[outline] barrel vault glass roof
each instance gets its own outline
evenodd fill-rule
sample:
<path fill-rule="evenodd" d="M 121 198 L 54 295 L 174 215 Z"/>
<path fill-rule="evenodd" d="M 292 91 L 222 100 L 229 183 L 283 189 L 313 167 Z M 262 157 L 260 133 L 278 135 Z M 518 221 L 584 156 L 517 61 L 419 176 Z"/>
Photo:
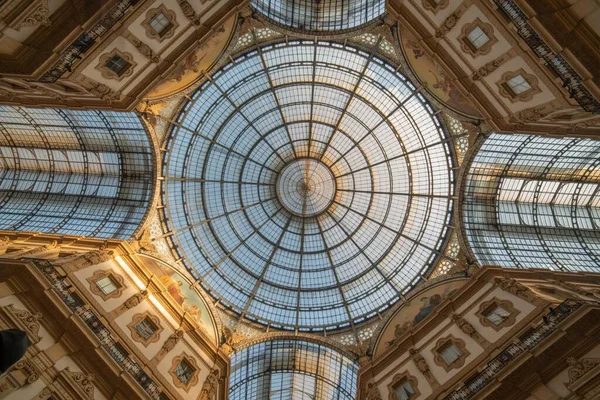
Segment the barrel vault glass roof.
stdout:
<path fill-rule="evenodd" d="M 320 1 L 306 0 L 251 0 L 251 6 L 260 13 L 275 23 L 286 27 L 305 32 L 324 32 L 350 30 L 358 28 L 381 16 L 385 13 L 385 0 L 324 0 Z"/>
<path fill-rule="evenodd" d="M 376 56 L 348 46 L 329 42 L 292 41 L 263 47 L 243 55 L 213 74 L 185 106 L 171 130 L 163 170 L 164 218 L 174 250 L 201 285 L 224 306 L 245 318 L 280 329 L 327 330 L 344 328 L 369 319 L 398 300 L 401 294 L 417 283 L 436 261 L 446 236 L 452 207 L 453 179 L 448 140 L 432 107 L 409 80 Z"/>

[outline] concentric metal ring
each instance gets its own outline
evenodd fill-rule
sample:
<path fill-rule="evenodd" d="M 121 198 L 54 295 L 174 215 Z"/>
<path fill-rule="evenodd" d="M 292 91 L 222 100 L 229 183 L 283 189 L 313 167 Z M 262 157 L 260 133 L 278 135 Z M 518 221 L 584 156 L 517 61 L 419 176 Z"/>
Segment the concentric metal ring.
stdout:
<path fill-rule="evenodd" d="M 313 217 L 318 215 L 325 211 L 334 201 L 336 189 L 335 179 L 330 169 L 324 164 L 318 160 L 307 158 L 292 161 L 278 175 L 276 186 L 276 193 L 279 200 L 286 209 L 293 214 L 300 217 Z"/>

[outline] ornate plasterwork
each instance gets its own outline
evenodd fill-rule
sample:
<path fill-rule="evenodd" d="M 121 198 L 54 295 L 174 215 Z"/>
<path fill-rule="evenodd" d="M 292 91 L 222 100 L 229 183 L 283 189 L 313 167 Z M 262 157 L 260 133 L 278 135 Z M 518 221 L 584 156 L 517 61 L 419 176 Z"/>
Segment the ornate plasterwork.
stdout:
<path fill-rule="evenodd" d="M 532 301 L 535 297 L 531 290 L 529 288 L 515 280 L 507 276 L 502 277 L 495 277 L 495 284 L 503 290 L 516 296 L 525 299 L 525 300 Z"/>
<path fill-rule="evenodd" d="M 434 356 L 434 361 L 437 365 L 441 367 L 447 372 L 451 371 L 452 369 L 461 368 L 465 363 L 466 359 L 471 353 L 467 350 L 465 342 L 463 340 L 456 338 L 452 335 L 442 338 L 437 341 L 435 346 L 433 350 Z M 443 359 L 441 355 L 441 351 L 448 345 L 454 345 L 461 353 L 459 357 L 451 363 L 449 364 Z"/>
<path fill-rule="evenodd" d="M 524 69 L 520 68 L 519 70 L 504 73 L 500 81 L 497 82 L 500 95 L 508 99 L 513 103 L 521 101 L 528 101 L 532 99 L 534 95 L 542 92 L 538 85 L 538 79 L 534 75 L 526 73 Z M 516 77 L 520 74 L 527 82 L 531 88 L 528 90 L 519 94 L 516 94 L 508 87 L 507 82 L 511 79 Z"/>
<path fill-rule="evenodd" d="M 99 270 L 95 271 L 93 275 L 87 279 L 89 286 L 90 291 L 94 294 L 100 297 L 105 301 L 112 298 L 117 298 L 121 296 L 126 287 L 123 277 L 115 273 L 111 269 L 107 270 Z M 110 293 L 106 294 L 100 289 L 96 283 L 99 280 L 108 276 L 115 283 L 116 289 Z"/>
<path fill-rule="evenodd" d="M 145 20 L 141 24 L 144 28 L 147 37 L 154 39 L 160 42 L 164 40 L 173 36 L 176 29 L 179 25 L 176 19 L 176 15 L 174 11 L 167 9 L 163 3 L 159 6 L 151 9 L 147 11 Z M 164 30 L 159 33 L 152 27 L 151 22 L 155 17 L 161 13 L 169 20 L 169 24 Z"/>
<path fill-rule="evenodd" d="M 583 358 L 579 360 L 572 357 L 567 357 L 566 361 L 570 368 L 568 369 L 569 383 L 570 384 L 574 383 L 590 371 L 600 364 L 600 358 Z"/>
<path fill-rule="evenodd" d="M 211 370 L 203 384 L 201 391 L 199 400 L 212 400 L 216 398 L 217 393 L 219 384 L 221 380 L 220 374 L 219 370 L 215 368 Z"/>
<path fill-rule="evenodd" d="M 410 398 L 416 398 L 421 395 L 418 389 L 418 383 L 417 379 L 406 371 L 406 372 L 399 374 L 394 376 L 391 382 L 388 386 L 389 394 L 389 400 L 400 400 L 396 393 L 396 387 L 405 380 L 409 382 L 413 390 L 413 394 Z"/>
<path fill-rule="evenodd" d="M 132 75 L 137 64 L 133 59 L 133 55 L 127 52 L 123 52 L 116 48 L 114 48 L 111 52 L 102 54 L 99 59 L 99 62 L 95 68 L 98 72 L 99 70 L 103 78 L 110 79 L 120 81 L 127 77 Z M 118 74 L 106 66 L 107 62 L 116 55 L 117 55 L 126 61 L 128 64 L 127 68 L 123 70 L 121 74 Z"/>
<path fill-rule="evenodd" d="M 471 337 L 483 347 L 489 345 L 489 342 L 481 335 L 477 331 L 470 323 L 460 316 L 456 314 L 452 314 L 452 319 L 461 330 L 463 332 Z"/>
<path fill-rule="evenodd" d="M 130 331 L 133 340 L 142 344 L 146 347 L 150 344 L 157 342 L 160 338 L 160 334 L 163 330 L 161 323 L 159 318 L 153 315 L 150 312 L 146 311 L 142 313 L 138 313 L 134 315 L 131 322 L 127 326 Z M 146 338 L 140 335 L 136 327 L 145 319 L 148 319 L 156 328 L 152 335 Z"/>
<path fill-rule="evenodd" d="M 2 307 L 2 311 L 22 329 L 26 332 L 31 341 L 35 343 L 40 340 L 39 334 L 40 324 L 39 320 L 43 318 L 41 312 L 32 313 L 27 310 L 17 309 L 11 303 L 9 305 Z"/>
<path fill-rule="evenodd" d="M 83 392 L 88 399 L 94 399 L 94 387 L 93 383 L 94 379 L 94 374 L 87 374 L 83 372 L 72 371 L 67 367 L 65 370 L 65 375 Z"/>
<path fill-rule="evenodd" d="M 9 27 L 10 27 L 18 31 L 24 27 L 34 27 L 40 25 L 49 26 L 50 22 L 49 18 L 50 14 L 48 0 L 34 0 L 30 6 L 15 19 L 9 23 Z"/>
<path fill-rule="evenodd" d="M 480 304 L 479 310 L 475 314 L 479 319 L 480 324 L 483 326 L 490 327 L 497 331 L 501 330 L 501 329 L 506 327 L 511 326 L 516 322 L 516 316 L 521 312 L 514 307 L 513 303 L 507 300 L 501 300 L 495 297 L 489 301 L 484 302 Z M 495 324 L 487 318 L 486 313 L 490 308 L 495 306 L 498 306 L 507 311 L 510 315 L 506 318 L 499 324 Z"/>
<path fill-rule="evenodd" d="M 458 37 L 462 50 L 470 54 L 475 57 L 481 55 L 490 54 L 493 45 L 499 41 L 494 35 L 494 30 L 492 24 L 486 23 L 477 18 L 470 23 L 465 24 L 462 29 L 461 35 Z M 487 42 L 478 48 L 475 47 L 468 38 L 468 35 L 477 27 L 483 31 L 488 38 Z"/>
<path fill-rule="evenodd" d="M 197 384 L 199 379 L 199 368 L 195 359 L 185 353 L 178 356 L 173 358 L 171 366 L 169 373 L 173 380 L 174 385 L 179 388 L 183 389 L 184 391 L 189 392 L 189 389 Z M 183 360 L 194 370 L 192 375 L 188 382 L 184 383 L 177 375 L 175 371 L 177 367 Z"/>
<path fill-rule="evenodd" d="M 419 370 L 425 377 L 429 384 L 434 388 L 439 387 L 439 383 L 435 377 L 431 372 L 429 366 L 423 356 L 414 348 L 410 348 L 409 353 L 413 361 Z"/>
<path fill-rule="evenodd" d="M 434 0 L 422 0 L 421 2 L 424 8 L 431 11 L 435 14 L 436 14 L 441 10 L 447 8 L 449 4 L 449 0 L 439 0 L 441 1 L 437 2 Z"/>

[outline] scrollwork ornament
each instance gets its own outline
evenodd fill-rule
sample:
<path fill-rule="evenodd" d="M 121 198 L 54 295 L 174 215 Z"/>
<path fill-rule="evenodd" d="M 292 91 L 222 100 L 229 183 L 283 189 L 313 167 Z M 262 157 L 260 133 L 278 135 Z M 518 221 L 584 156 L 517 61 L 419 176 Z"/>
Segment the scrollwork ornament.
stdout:
<path fill-rule="evenodd" d="M 600 364 L 600 358 L 584 358 L 578 361 L 578 360 L 572 357 L 567 357 L 566 360 L 567 363 L 570 367 L 568 371 L 569 379 L 569 383 L 573 383 L 575 382 L 588 372 Z"/>

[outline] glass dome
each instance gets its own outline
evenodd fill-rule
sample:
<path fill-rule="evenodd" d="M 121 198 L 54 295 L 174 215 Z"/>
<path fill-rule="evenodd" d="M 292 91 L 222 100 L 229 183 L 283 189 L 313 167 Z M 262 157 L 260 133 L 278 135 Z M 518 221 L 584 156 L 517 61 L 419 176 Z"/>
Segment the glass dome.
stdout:
<path fill-rule="evenodd" d="M 210 77 L 185 106 L 170 133 L 163 171 L 164 218 L 174 250 L 199 283 L 224 306 L 248 319 L 280 329 L 319 330 L 339 329 L 367 320 L 394 303 L 426 274 L 438 257 L 447 232 L 452 207 L 453 179 L 448 141 L 431 106 L 409 80 L 380 58 L 349 46 L 327 42 L 297 41 L 266 46 L 237 58 Z"/>
<path fill-rule="evenodd" d="M 294 0 L 290 1 L 284 0 L 251 0 L 251 7 L 274 23 L 297 31 L 318 33 L 319 32 L 337 32 L 357 29 L 385 14 L 385 0 L 379 0 L 366 1 L 362 0 Z"/>

